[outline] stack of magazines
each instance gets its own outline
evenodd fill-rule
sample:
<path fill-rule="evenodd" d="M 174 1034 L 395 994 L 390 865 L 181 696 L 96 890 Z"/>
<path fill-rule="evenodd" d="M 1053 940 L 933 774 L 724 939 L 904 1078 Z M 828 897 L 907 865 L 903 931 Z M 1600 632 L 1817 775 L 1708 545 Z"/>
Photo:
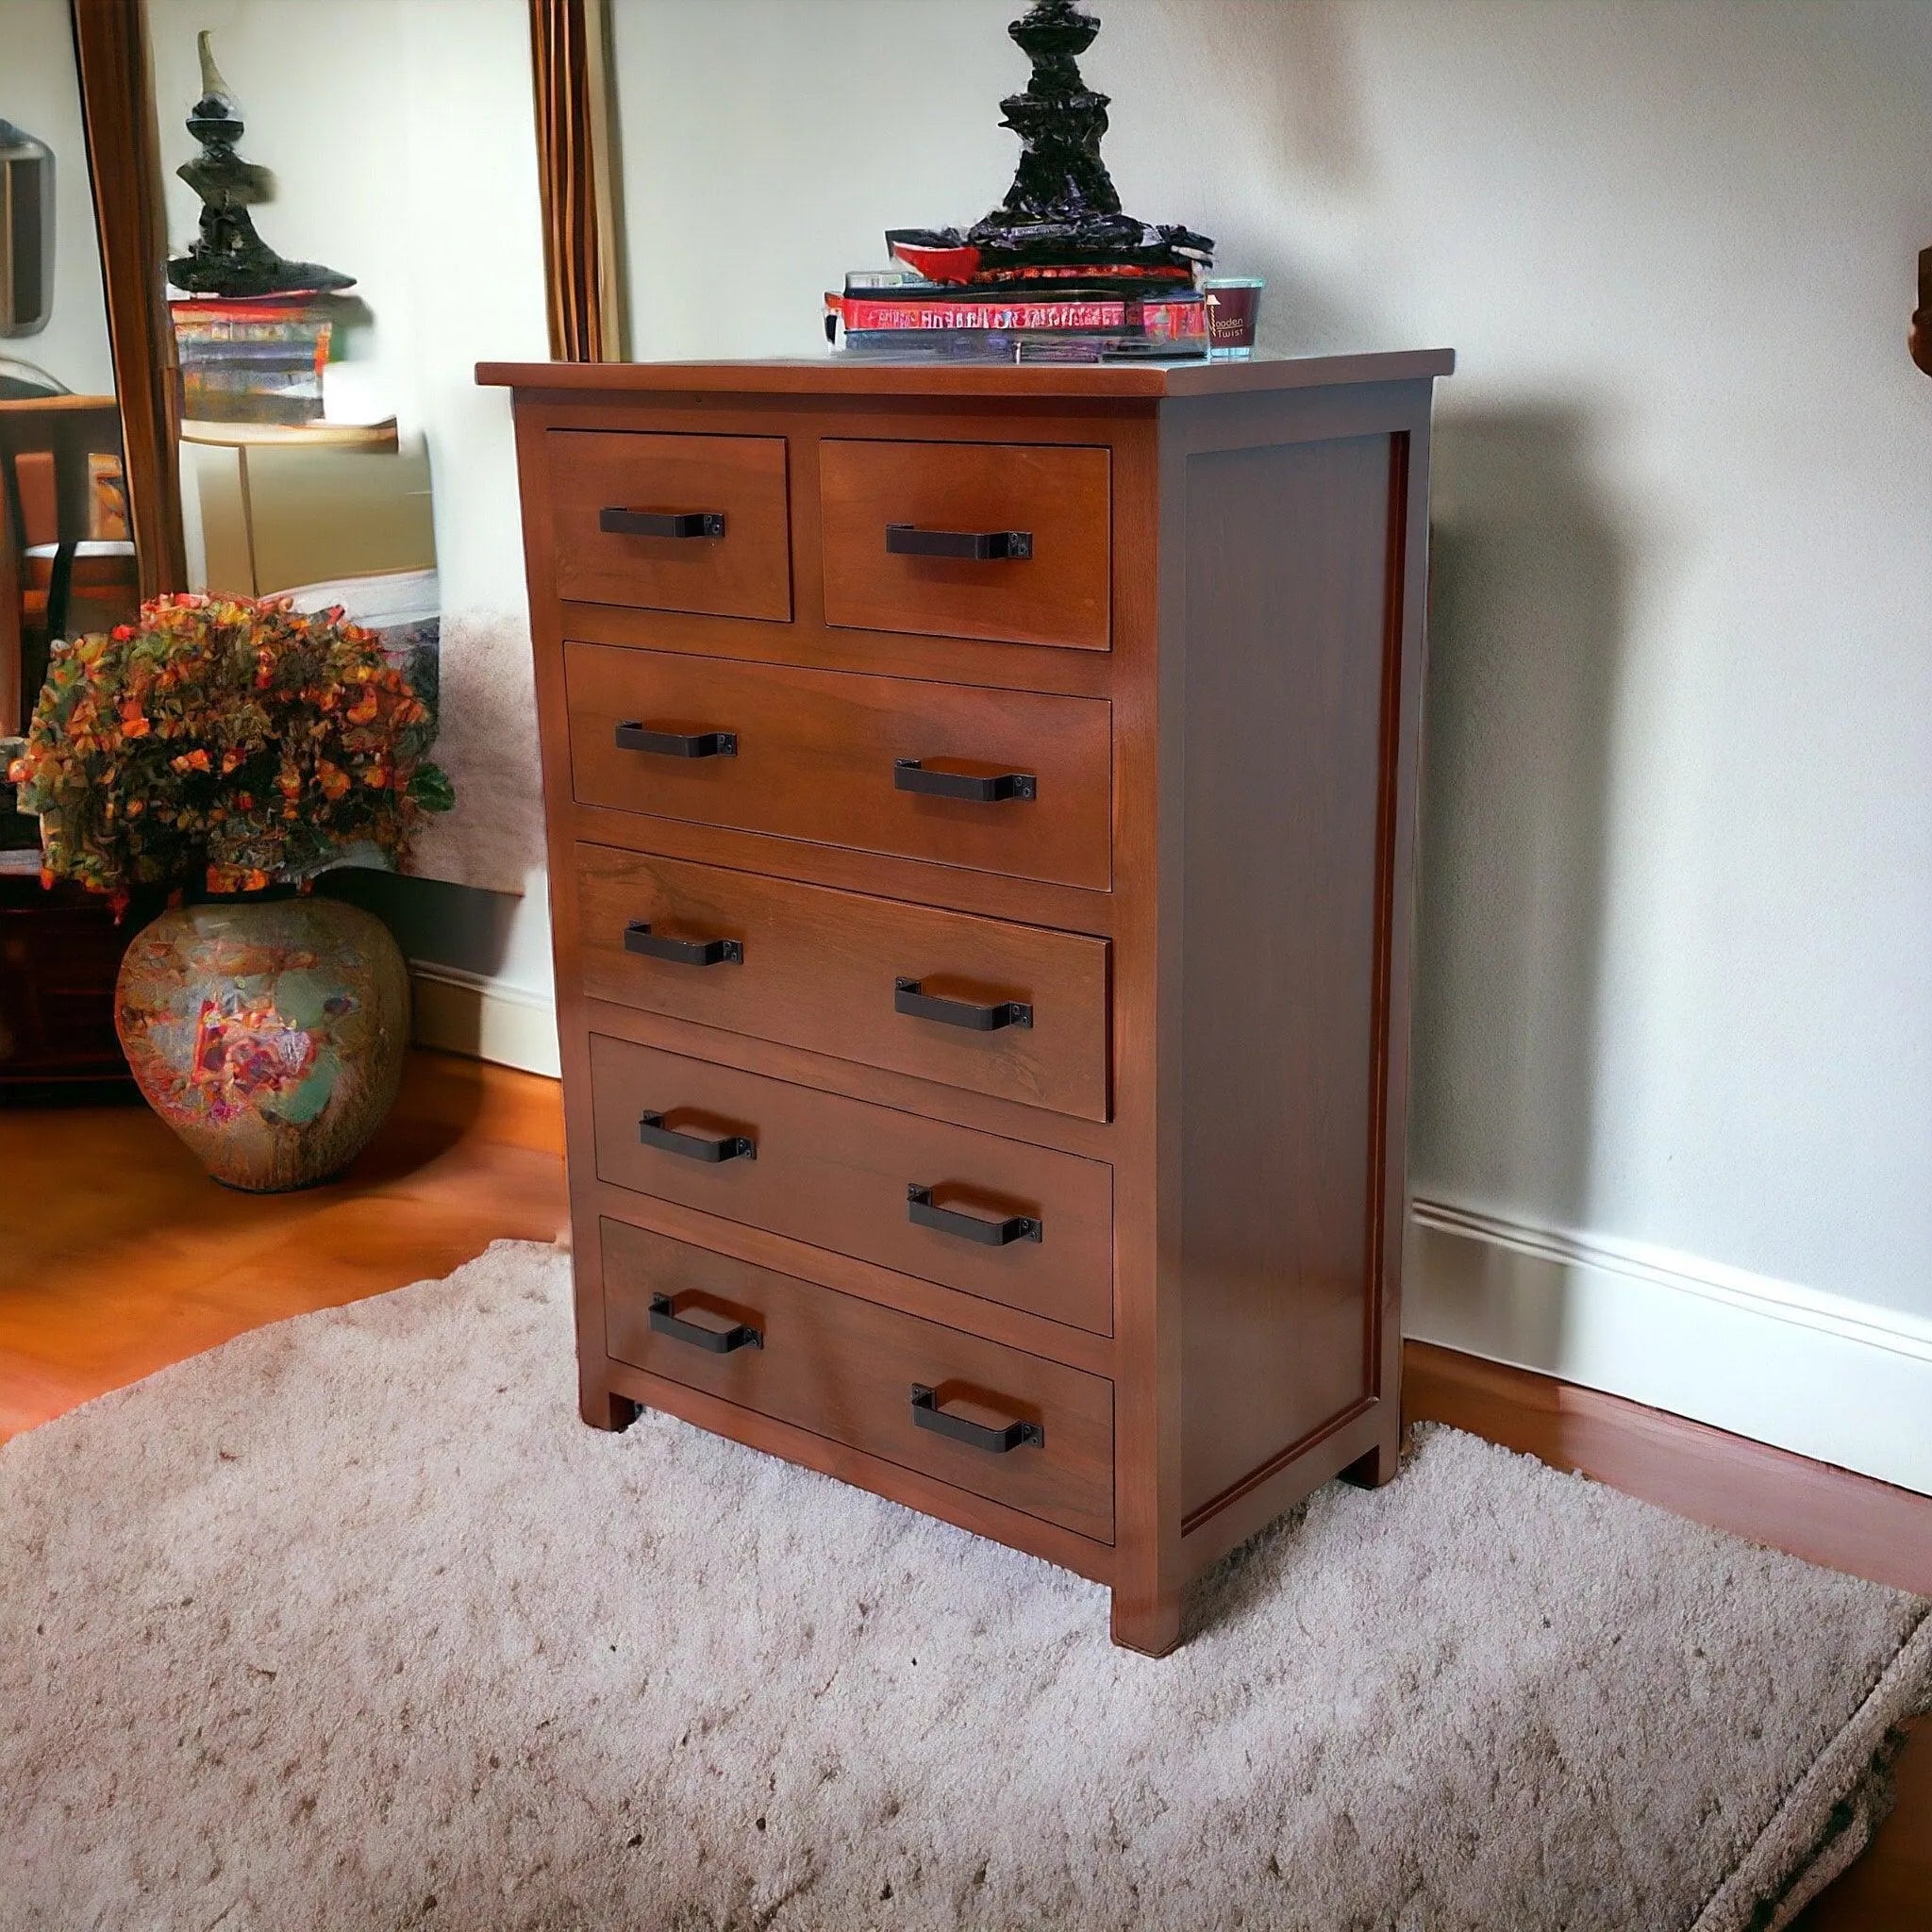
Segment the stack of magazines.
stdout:
<path fill-rule="evenodd" d="M 1089 362 L 1205 358 L 1209 350 L 1207 311 L 1202 291 L 1186 284 L 1144 289 L 1108 287 L 1096 276 L 1088 286 L 1070 277 L 996 286 L 972 282 L 939 283 L 901 271 L 858 271 L 847 275 L 843 291 L 825 296 L 827 341 L 854 358 L 990 362 Z"/>

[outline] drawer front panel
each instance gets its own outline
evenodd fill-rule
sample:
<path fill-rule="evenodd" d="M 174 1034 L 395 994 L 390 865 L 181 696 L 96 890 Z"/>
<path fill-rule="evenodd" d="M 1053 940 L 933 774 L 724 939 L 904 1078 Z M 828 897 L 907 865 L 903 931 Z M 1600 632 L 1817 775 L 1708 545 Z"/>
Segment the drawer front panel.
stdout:
<path fill-rule="evenodd" d="M 563 599 L 641 607 L 681 612 L 781 621 L 791 619 L 787 450 L 784 438 L 551 429 L 546 438 L 557 591 Z M 717 520 L 714 526 L 670 534 L 664 523 L 678 518 Z"/>
<path fill-rule="evenodd" d="M 572 642 L 565 649 L 574 796 L 584 804 L 905 857 L 1050 882 L 1106 889 L 1110 883 L 1110 716 L 1109 702 L 708 658 Z M 979 785 L 1015 794 L 984 798 L 950 797 L 906 786 Z M 719 742 L 710 749 L 660 748 L 664 737 Z M 618 741 L 625 724 L 655 734 L 648 744 Z"/>
<path fill-rule="evenodd" d="M 1106 650 L 1110 642 L 1110 459 L 1108 450 L 1093 447 L 826 440 L 819 443 L 825 616 L 829 625 Z M 991 555 L 931 554 L 972 547 Z"/>
<path fill-rule="evenodd" d="M 1107 1379 L 606 1219 L 601 1230 L 607 1344 L 612 1357 L 941 1480 L 1104 1542 L 1112 1542 L 1113 1388 Z M 914 1387 L 928 1391 L 943 1423 L 971 1424 L 992 1435 L 1013 1424 L 1031 1424 L 1041 1436 L 1001 1451 L 916 1423 Z M 756 1332 L 759 1342 L 719 1353 L 699 1344 L 692 1331 L 724 1341 L 735 1327 Z M 680 1325 L 682 1334 L 652 1325 L 653 1297 L 665 1299 L 659 1316 Z"/>
<path fill-rule="evenodd" d="M 1094 1121 L 1108 1118 L 1107 941 L 593 845 L 576 846 L 576 910 L 582 984 L 589 996 L 764 1039 Z M 1029 1007 L 1031 1024 L 1006 1023 L 982 1031 L 901 1008 L 898 981 L 916 980 L 924 996 L 987 1009 Z M 739 956 L 703 964 L 627 950 L 627 929 L 640 921 L 652 928 L 629 943 L 689 942 L 695 955 L 729 941 Z"/>
<path fill-rule="evenodd" d="M 1099 1162 L 602 1036 L 591 1038 L 597 1174 L 602 1180 L 1101 1334 L 1111 1333 L 1112 1169 Z M 713 1162 L 640 1137 L 639 1123 L 647 1111 L 675 1132 L 742 1140 L 750 1154 Z"/>

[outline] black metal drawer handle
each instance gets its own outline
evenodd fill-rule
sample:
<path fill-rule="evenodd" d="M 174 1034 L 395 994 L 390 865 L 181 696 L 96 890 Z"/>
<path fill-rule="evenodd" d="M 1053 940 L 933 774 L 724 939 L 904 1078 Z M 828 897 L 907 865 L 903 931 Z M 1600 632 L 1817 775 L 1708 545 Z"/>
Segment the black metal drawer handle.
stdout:
<path fill-rule="evenodd" d="M 600 508 L 599 528 L 604 534 L 636 535 L 684 540 L 723 538 L 726 522 L 723 513 L 707 511 L 665 512 L 616 506 Z"/>
<path fill-rule="evenodd" d="M 917 1184 L 908 1184 L 908 1218 L 911 1223 L 990 1246 L 1003 1246 L 1022 1239 L 1039 1242 L 1044 1239 L 1041 1221 L 1022 1215 L 992 1219 L 934 1205 L 932 1189 Z"/>
<path fill-rule="evenodd" d="M 647 1110 L 641 1114 L 638 1130 L 639 1141 L 643 1144 L 708 1163 L 720 1163 L 738 1158 L 756 1159 L 756 1143 L 749 1136 L 736 1135 L 715 1138 L 686 1133 L 665 1127 L 662 1112 Z"/>
<path fill-rule="evenodd" d="M 982 1004 L 924 994 L 921 980 L 897 976 L 894 982 L 894 1008 L 897 1013 L 980 1032 L 995 1031 L 1011 1025 L 1029 1029 L 1034 1024 L 1032 1005 L 1015 1001 Z"/>
<path fill-rule="evenodd" d="M 998 1221 L 981 1213 L 962 1213 L 958 1208 L 934 1208 L 932 1189 L 923 1189 L 916 1179 L 907 1185 L 907 1219 L 945 1235 L 958 1235 L 962 1241 L 975 1241 L 983 1248 L 1004 1248 L 1011 1241 L 1044 1241 L 1046 1229 L 1031 1215 L 1013 1213 Z"/>
<path fill-rule="evenodd" d="M 727 731 L 682 733 L 653 728 L 638 721 L 617 723 L 614 739 L 617 748 L 688 758 L 738 756 L 738 735 Z"/>
<path fill-rule="evenodd" d="M 1011 773 L 984 776 L 926 768 L 919 758 L 899 758 L 894 761 L 894 788 L 901 791 L 978 802 L 996 802 L 1008 799 L 1033 800 L 1037 795 L 1037 779 L 1034 774 Z"/>
<path fill-rule="evenodd" d="M 886 546 L 888 554 L 981 560 L 1026 560 L 1033 556 L 1033 537 L 1030 531 L 959 532 L 924 528 L 906 524 L 886 525 Z"/>
<path fill-rule="evenodd" d="M 663 1294 L 653 1294 L 649 1305 L 648 1324 L 652 1330 L 710 1353 L 727 1354 L 743 1347 L 763 1348 L 762 1331 L 741 1323 L 725 1329 L 716 1330 L 682 1320 L 675 1315 L 671 1298 Z"/>
<path fill-rule="evenodd" d="M 1044 1447 L 1044 1428 L 1039 1424 L 1016 1420 L 1001 1427 L 987 1426 L 949 1413 L 939 1407 L 934 1390 L 924 1385 L 913 1385 L 911 1391 L 912 1418 L 916 1426 L 993 1454 L 1005 1454 L 1024 1443 Z"/>
<path fill-rule="evenodd" d="M 704 941 L 683 940 L 655 933 L 649 922 L 634 921 L 626 925 L 624 943 L 628 953 L 702 968 L 723 962 L 741 963 L 744 956 L 742 942 L 728 938 Z"/>

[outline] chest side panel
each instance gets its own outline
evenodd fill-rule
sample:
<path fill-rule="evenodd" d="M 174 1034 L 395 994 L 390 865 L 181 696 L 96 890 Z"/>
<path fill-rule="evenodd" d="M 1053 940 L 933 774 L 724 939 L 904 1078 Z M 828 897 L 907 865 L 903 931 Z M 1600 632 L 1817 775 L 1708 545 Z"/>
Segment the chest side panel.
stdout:
<path fill-rule="evenodd" d="M 1191 1518 L 1370 1399 L 1374 1391 L 1384 1002 L 1389 704 L 1401 666 L 1391 563 L 1401 445 L 1386 433 L 1194 451 L 1170 475 L 1186 495 L 1182 966 L 1180 1186 L 1184 1385 L 1182 1508 Z"/>

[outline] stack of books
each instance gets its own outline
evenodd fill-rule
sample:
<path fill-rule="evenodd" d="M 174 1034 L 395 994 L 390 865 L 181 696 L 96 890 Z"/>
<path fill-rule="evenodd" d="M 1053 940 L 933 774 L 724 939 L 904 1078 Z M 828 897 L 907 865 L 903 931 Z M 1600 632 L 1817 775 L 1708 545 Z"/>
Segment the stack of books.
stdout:
<path fill-rule="evenodd" d="M 182 297 L 170 302 L 182 383 L 182 415 L 191 420 L 306 425 L 323 416 L 322 371 L 328 358 L 336 308 L 325 295 L 277 295 L 258 298 Z"/>
<path fill-rule="evenodd" d="M 847 275 L 843 291 L 825 295 L 827 341 L 854 358 L 999 362 L 1077 362 L 1207 358 L 1208 328 L 1204 294 L 1192 286 L 1108 287 L 1096 276 L 1041 277 L 1030 281 L 939 283 L 898 272 L 859 271 Z"/>

